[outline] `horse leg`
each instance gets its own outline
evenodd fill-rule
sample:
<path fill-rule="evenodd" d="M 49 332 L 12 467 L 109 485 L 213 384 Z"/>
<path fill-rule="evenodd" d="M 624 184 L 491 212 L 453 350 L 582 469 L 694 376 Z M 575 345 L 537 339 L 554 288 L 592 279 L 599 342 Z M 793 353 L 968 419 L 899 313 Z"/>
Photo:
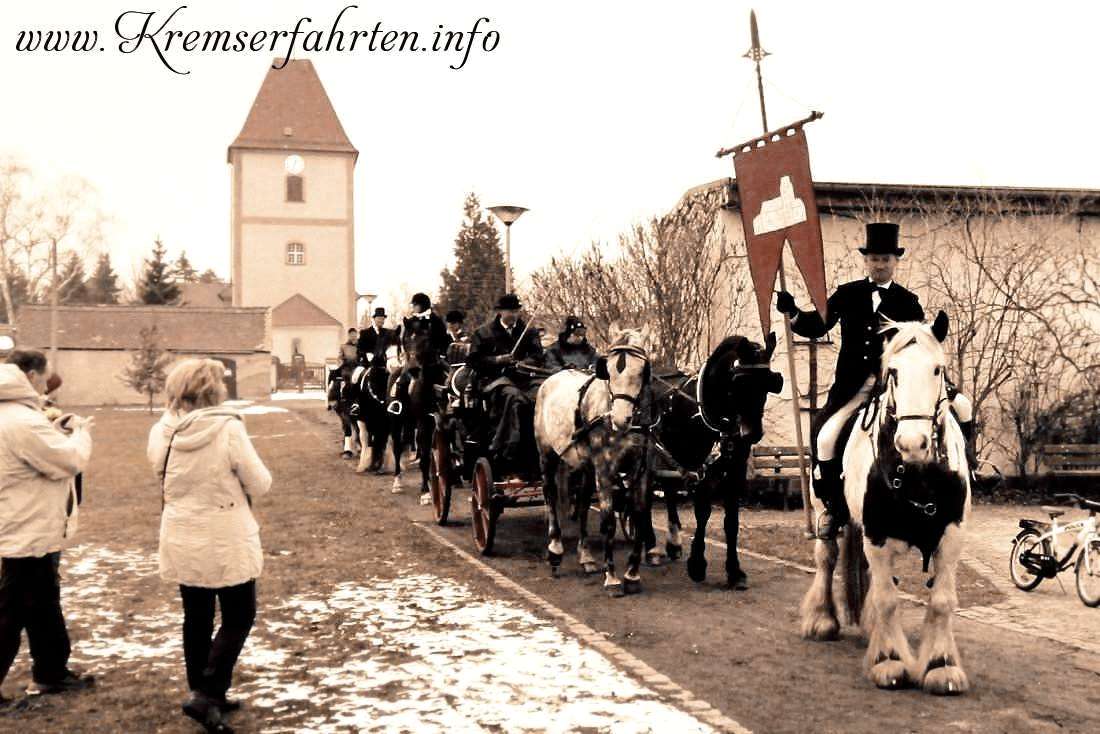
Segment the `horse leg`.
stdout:
<path fill-rule="evenodd" d="M 668 529 L 665 548 L 667 556 L 670 561 L 677 561 L 682 555 L 681 525 L 678 514 L 678 491 L 666 491 L 665 499 Z"/>
<path fill-rule="evenodd" d="M 640 593 L 641 585 L 639 570 L 643 551 L 646 547 L 647 537 L 653 536 L 652 523 L 650 512 L 648 472 L 644 468 L 639 478 L 631 483 L 631 495 L 627 511 L 633 513 L 636 530 L 632 550 L 628 558 L 626 571 L 624 575 L 624 593 Z M 648 535 L 644 530 L 648 527 Z"/>
<path fill-rule="evenodd" d="M 838 639 L 839 627 L 833 595 L 833 575 L 838 555 L 838 544 L 836 538 L 827 540 L 816 539 L 814 552 L 815 570 L 814 578 L 800 605 L 801 633 L 804 638 L 822 641 Z"/>
<path fill-rule="evenodd" d="M 427 504 L 431 503 L 429 488 L 430 464 L 430 455 L 434 430 L 434 423 L 428 415 L 429 420 L 422 420 L 419 432 L 419 442 L 417 446 L 417 453 L 419 458 L 421 478 L 421 504 Z"/>
<path fill-rule="evenodd" d="M 727 477 L 726 489 L 724 495 L 724 529 L 727 548 L 726 566 L 727 582 L 727 588 L 738 590 L 744 590 L 748 588 L 746 575 L 740 566 L 737 548 L 739 529 L 739 507 L 740 493 L 733 482 Z"/>
<path fill-rule="evenodd" d="M 893 580 L 893 563 L 905 546 L 899 541 L 889 540 L 882 546 L 873 545 L 870 540 L 864 539 L 863 550 L 869 562 L 871 576 L 869 593 L 864 606 L 863 621 L 868 637 L 868 646 L 864 661 L 864 672 L 877 687 L 885 689 L 897 689 L 907 686 L 910 680 L 907 671 L 912 669 L 913 663 L 911 651 L 903 629 L 898 611 L 898 592 Z"/>
<path fill-rule="evenodd" d="M 599 459 L 595 474 L 600 516 L 600 531 L 604 541 L 604 568 L 605 572 L 604 589 L 609 597 L 621 597 L 625 594 L 622 582 L 616 575 L 614 564 L 614 545 L 616 526 L 616 518 L 613 505 L 614 481 L 612 475 L 612 463 L 609 455 Z M 606 447 L 600 447 L 599 453 L 608 453 Z"/>
<path fill-rule="evenodd" d="M 705 556 L 705 542 L 706 530 L 712 510 L 709 483 L 705 480 L 695 483 L 693 495 L 693 500 L 696 523 L 696 527 L 691 546 L 691 551 L 687 563 L 688 576 L 695 582 L 705 581 L 707 564 Z"/>
<path fill-rule="evenodd" d="M 366 425 L 362 420 L 358 420 L 357 425 L 360 438 L 360 452 L 358 464 L 356 468 L 356 473 L 366 473 L 368 469 L 369 463 L 368 455 L 370 452 L 369 441 L 363 439 L 368 435 Z"/>
<path fill-rule="evenodd" d="M 392 452 L 394 463 L 394 472 L 393 481 L 391 489 L 391 493 L 399 493 L 402 491 L 401 482 L 401 476 L 403 471 L 402 462 L 402 456 L 404 449 L 404 444 L 403 431 L 400 420 L 395 420 L 391 432 L 391 440 Z"/>
<path fill-rule="evenodd" d="M 939 695 L 954 695 L 966 692 L 969 688 L 968 678 L 963 668 L 953 632 L 953 614 L 957 605 L 956 582 L 956 570 L 962 546 L 963 530 L 960 524 L 951 524 L 946 529 L 932 558 L 934 575 L 930 598 L 923 625 L 914 679 L 920 681 L 925 691 Z"/>
<path fill-rule="evenodd" d="M 588 525 L 592 496 L 595 485 L 595 476 L 592 468 L 588 467 L 581 474 L 582 481 L 578 491 L 577 510 L 578 532 L 578 561 L 585 574 L 594 574 L 599 570 L 597 562 L 589 547 L 588 540 Z"/>
<path fill-rule="evenodd" d="M 558 516 L 558 493 L 562 491 L 568 491 L 568 479 L 564 484 L 564 489 L 558 486 L 561 479 L 561 473 L 562 463 L 560 458 L 554 451 L 543 451 L 540 457 L 548 530 L 548 561 L 550 565 L 551 575 L 556 579 L 560 573 L 560 567 L 564 553 L 560 520 Z"/>

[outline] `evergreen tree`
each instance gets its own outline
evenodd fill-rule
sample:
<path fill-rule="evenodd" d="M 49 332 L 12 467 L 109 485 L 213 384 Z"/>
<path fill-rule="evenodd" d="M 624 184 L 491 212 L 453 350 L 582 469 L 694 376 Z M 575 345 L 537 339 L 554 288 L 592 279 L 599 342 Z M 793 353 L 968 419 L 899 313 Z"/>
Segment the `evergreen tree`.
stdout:
<path fill-rule="evenodd" d="M 165 258 L 166 251 L 159 237 L 154 243 L 152 259 L 145 259 L 145 269 L 136 286 L 137 297 L 140 302 L 149 305 L 167 305 L 176 301 L 180 294 L 180 289 L 171 277 L 170 264 Z"/>
<path fill-rule="evenodd" d="M 152 414 L 154 396 L 162 392 L 165 386 L 168 366 L 174 358 L 161 347 L 159 331 L 155 325 L 140 330 L 141 347 L 131 354 L 131 361 L 120 377 L 122 382 L 137 392 L 148 396 L 148 410 Z"/>
<path fill-rule="evenodd" d="M 177 280 L 187 283 L 197 282 L 199 278 L 197 272 L 189 261 L 184 250 L 181 253 L 174 266 L 174 275 Z"/>
<path fill-rule="evenodd" d="M 204 283 L 214 283 L 221 282 L 220 276 L 212 269 L 207 269 L 198 276 L 198 281 Z"/>
<path fill-rule="evenodd" d="M 22 305 L 35 302 L 34 294 L 32 293 L 29 281 L 24 272 L 18 269 L 13 269 L 10 276 L 9 284 L 13 305 L 17 312 Z M 12 323 L 2 298 L 0 298 L 0 320 L 4 323 Z"/>
<path fill-rule="evenodd" d="M 442 282 L 438 298 L 441 310 L 459 309 L 465 311 L 468 325 L 475 328 L 492 316 L 496 301 L 503 293 L 505 282 L 505 264 L 498 231 L 492 222 L 482 210 L 475 194 L 469 193 L 464 204 L 464 220 L 456 237 L 454 246 L 455 262 L 453 269 L 444 269 L 441 274 Z"/>
<path fill-rule="evenodd" d="M 60 304 L 81 304 L 90 302 L 90 294 L 87 286 L 83 260 L 76 252 L 72 252 L 64 263 L 58 275 L 58 299 Z"/>
<path fill-rule="evenodd" d="M 104 253 L 98 258 L 95 270 L 92 275 L 87 281 L 88 302 L 98 304 L 117 304 L 120 288 L 117 282 L 117 277 L 112 268 L 109 254 Z"/>

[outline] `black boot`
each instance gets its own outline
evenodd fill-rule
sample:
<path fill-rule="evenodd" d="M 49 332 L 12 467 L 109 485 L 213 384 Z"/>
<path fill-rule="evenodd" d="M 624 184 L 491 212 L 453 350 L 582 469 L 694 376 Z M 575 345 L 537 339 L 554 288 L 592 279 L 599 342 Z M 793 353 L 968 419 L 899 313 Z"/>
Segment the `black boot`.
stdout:
<path fill-rule="evenodd" d="M 958 424 L 965 440 L 967 461 L 971 472 L 976 471 L 978 463 L 974 443 L 975 424 L 973 420 L 962 422 Z"/>
<path fill-rule="evenodd" d="M 818 462 L 816 469 L 817 475 L 814 480 L 814 493 L 825 504 L 825 510 L 819 522 L 817 537 L 824 540 L 835 539 L 840 529 L 847 524 L 850 518 L 844 494 L 841 459 Z"/>

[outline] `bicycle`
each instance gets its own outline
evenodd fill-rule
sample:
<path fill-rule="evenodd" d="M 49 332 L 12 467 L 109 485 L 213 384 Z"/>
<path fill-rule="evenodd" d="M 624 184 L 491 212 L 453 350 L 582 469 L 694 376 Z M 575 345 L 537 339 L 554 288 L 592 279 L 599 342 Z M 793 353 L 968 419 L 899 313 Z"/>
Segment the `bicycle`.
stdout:
<path fill-rule="evenodd" d="M 1014 584 L 1023 591 L 1033 591 L 1045 578 L 1053 578 L 1073 565 L 1075 566 L 1076 588 L 1080 600 L 1088 607 L 1100 607 L 1100 533 L 1098 527 L 1097 514 L 1100 510 L 1100 502 L 1089 500 L 1074 494 L 1055 494 L 1056 499 L 1067 499 L 1075 503 L 1077 508 L 1088 510 L 1089 517 L 1060 525 L 1057 519 L 1066 513 L 1067 507 L 1041 506 L 1050 517 L 1050 522 L 1025 518 L 1020 520 L 1019 525 L 1022 529 L 1014 539 L 1010 559 L 1010 575 Z M 1076 534 L 1072 546 L 1063 554 L 1059 556 L 1059 541 L 1064 535 Z"/>

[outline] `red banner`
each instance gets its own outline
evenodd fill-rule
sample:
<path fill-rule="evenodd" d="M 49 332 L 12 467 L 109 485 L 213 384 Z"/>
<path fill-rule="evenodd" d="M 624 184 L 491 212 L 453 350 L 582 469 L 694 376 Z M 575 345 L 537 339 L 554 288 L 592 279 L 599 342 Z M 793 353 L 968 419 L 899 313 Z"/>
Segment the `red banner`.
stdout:
<path fill-rule="evenodd" d="M 821 231 L 809 161 L 807 141 L 802 126 L 797 125 L 762 138 L 763 144 L 754 141 L 733 151 L 741 214 L 751 274 L 757 298 L 761 324 L 765 337 L 771 329 L 771 315 L 776 279 L 784 244 L 789 243 L 795 262 L 803 277 L 815 307 L 824 316 L 827 296 Z"/>

